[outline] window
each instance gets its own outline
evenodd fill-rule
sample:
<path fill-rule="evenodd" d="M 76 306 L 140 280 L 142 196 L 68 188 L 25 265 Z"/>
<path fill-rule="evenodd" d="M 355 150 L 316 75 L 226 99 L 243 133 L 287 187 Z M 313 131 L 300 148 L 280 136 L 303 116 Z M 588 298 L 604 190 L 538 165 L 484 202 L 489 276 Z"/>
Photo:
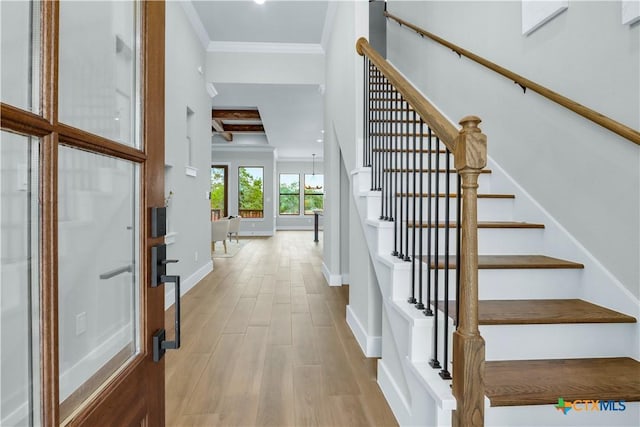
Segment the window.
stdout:
<path fill-rule="evenodd" d="M 319 174 L 305 174 L 304 179 L 304 214 L 309 215 L 313 214 L 313 211 L 317 209 L 323 209 L 323 195 L 324 197 L 323 175 Z"/>
<path fill-rule="evenodd" d="M 228 199 L 227 194 L 228 185 L 227 184 L 227 165 L 215 165 L 211 167 L 211 191 L 210 195 L 211 205 L 211 220 L 213 221 L 228 215 L 227 202 Z"/>
<path fill-rule="evenodd" d="M 299 174 L 280 174 L 279 189 L 279 211 L 280 215 L 300 215 L 300 178 Z"/>
<path fill-rule="evenodd" d="M 239 215 L 244 218 L 263 218 L 264 194 L 264 185 L 263 180 L 264 172 L 263 167 L 238 167 L 239 175 Z"/>

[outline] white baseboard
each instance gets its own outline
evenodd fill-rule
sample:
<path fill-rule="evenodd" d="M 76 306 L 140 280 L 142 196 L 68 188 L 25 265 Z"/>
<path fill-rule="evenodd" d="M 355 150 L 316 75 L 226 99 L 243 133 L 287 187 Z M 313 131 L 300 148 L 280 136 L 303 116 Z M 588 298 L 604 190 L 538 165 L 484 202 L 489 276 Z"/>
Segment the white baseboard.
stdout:
<path fill-rule="evenodd" d="M 342 286 L 342 276 L 338 274 L 331 274 L 328 268 L 324 262 L 322 264 L 322 272 L 326 281 L 327 282 L 329 286 Z"/>
<path fill-rule="evenodd" d="M 277 226 L 276 227 L 276 231 L 281 231 L 279 230 L 286 231 L 292 230 L 295 231 L 313 231 L 315 226 L 311 225 L 279 225 Z M 323 231 L 323 227 L 319 227 L 319 231 Z"/>
<path fill-rule="evenodd" d="M 241 231 L 239 232 L 239 236 L 243 237 L 260 236 L 265 236 L 269 237 L 274 235 L 274 231 L 272 230 L 259 230 L 257 231 Z"/>
<path fill-rule="evenodd" d="M 381 347 L 382 343 L 381 336 L 372 336 L 367 334 L 362 324 L 359 320 L 354 312 L 348 304 L 346 307 L 346 319 L 349 326 L 362 350 L 366 357 L 381 357 Z"/>
<path fill-rule="evenodd" d="M 197 284 L 213 270 L 213 260 L 211 260 L 197 270 L 190 276 L 185 280 L 181 282 L 181 296 L 185 294 Z M 165 294 L 165 310 L 175 303 L 175 288 L 171 287 Z"/>
<path fill-rule="evenodd" d="M 349 284 L 350 282 L 350 278 L 349 273 L 343 273 L 342 276 L 342 284 Z"/>

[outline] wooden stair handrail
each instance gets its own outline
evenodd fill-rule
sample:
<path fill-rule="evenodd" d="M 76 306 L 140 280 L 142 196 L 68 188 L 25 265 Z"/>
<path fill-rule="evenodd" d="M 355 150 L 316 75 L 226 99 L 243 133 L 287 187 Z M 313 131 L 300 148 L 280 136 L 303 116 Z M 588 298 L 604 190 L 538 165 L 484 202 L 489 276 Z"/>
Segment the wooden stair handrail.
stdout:
<path fill-rule="evenodd" d="M 366 38 L 362 37 L 356 42 L 356 51 L 362 56 L 366 56 L 382 73 L 440 139 L 452 153 L 455 153 L 456 143 L 456 139 L 458 136 L 458 130 L 431 104 L 390 64 L 369 44 Z"/>
<path fill-rule="evenodd" d="M 386 17 L 392 19 L 401 25 L 411 29 L 417 33 L 449 48 L 459 55 L 462 55 L 487 68 L 513 81 L 524 89 L 527 88 L 601 126 L 634 143 L 640 146 L 640 132 L 610 118 L 596 111 L 582 105 L 541 85 L 469 51 L 419 27 L 412 24 L 386 11 L 384 13 Z"/>

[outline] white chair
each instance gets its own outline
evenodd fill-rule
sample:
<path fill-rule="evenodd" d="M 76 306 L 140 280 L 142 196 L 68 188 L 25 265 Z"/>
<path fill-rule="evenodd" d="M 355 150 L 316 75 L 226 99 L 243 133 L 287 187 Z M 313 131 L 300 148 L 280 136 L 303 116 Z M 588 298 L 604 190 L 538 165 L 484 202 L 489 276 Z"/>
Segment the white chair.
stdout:
<path fill-rule="evenodd" d="M 237 216 L 238 217 L 231 218 L 229 223 L 228 236 L 230 243 L 231 241 L 232 235 L 235 234 L 237 244 L 238 243 L 239 243 L 238 237 L 241 217 Z"/>
<path fill-rule="evenodd" d="M 222 241 L 224 246 L 225 254 L 227 253 L 226 239 L 228 234 L 230 220 L 226 219 L 220 219 L 211 223 L 211 239 L 212 251 L 215 251 L 215 242 Z"/>

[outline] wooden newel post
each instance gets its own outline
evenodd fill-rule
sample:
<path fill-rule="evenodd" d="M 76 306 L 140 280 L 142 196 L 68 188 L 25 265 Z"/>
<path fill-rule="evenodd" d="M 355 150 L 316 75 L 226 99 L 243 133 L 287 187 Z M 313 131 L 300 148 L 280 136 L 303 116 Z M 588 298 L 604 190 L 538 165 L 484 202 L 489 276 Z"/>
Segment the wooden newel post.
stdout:
<path fill-rule="evenodd" d="M 453 427 L 484 426 L 484 377 L 485 343 L 479 332 L 478 325 L 478 248 L 477 225 L 477 198 L 478 178 L 481 171 L 486 165 L 487 157 L 487 139 L 478 126 L 481 120 L 474 116 L 466 116 L 460 122 L 462 127 L 456 140 L 455 153 L 455 167 L 461 176 L 462 196 L 462 224 L 460 274 L 460 285 L 458 325 L 453 337 L 453 393 L 457 401 L 457 408 L 453 414 Z"/>

